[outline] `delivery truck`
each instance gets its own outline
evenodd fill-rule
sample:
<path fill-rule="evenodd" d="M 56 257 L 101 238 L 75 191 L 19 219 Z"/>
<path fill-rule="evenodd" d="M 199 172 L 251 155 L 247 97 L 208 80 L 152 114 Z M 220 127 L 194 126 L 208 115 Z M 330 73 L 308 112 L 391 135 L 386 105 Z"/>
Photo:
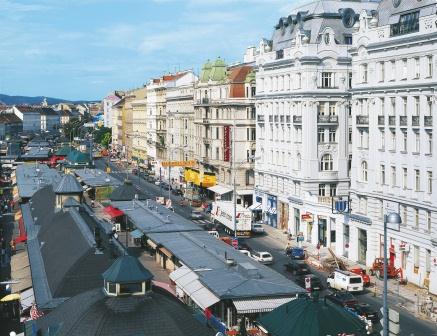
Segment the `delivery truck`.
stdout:
<path fill-rule="evenodd" d="M 224 230 L 229 234 L 234 234 L 234 226 L 233 221 L 234 209 L 234 205 L 232 201 L 217 201 L 212 204 L 211 217 L 214 223 L 218 224 L 223 226 Z M 252 214 L 250 210 L 243 207 L 243 206 L 236 204 L 236 227 L 238 237 L 250 237 L 251 233 L 252 225 Z"/>

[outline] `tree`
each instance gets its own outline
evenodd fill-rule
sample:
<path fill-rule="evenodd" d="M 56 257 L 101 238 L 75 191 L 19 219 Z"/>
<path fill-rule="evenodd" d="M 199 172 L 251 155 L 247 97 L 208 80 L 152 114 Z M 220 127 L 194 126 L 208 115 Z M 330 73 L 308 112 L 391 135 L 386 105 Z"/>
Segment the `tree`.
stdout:
<path fill-rule="evenodd" d="M 111 143 L 112 136 L 110 132 L 106 132 L 108 133 L 105 133 L 100 143 L 103 147 L 108 148 L 110 141 Z"/>

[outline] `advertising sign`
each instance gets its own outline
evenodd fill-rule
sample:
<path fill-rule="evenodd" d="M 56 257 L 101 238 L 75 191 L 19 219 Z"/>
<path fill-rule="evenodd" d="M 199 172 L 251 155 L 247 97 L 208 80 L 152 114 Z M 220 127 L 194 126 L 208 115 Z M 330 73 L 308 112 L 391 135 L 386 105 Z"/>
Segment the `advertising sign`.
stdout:
<path fill-rule="evenodd" d="M 198 163 L 194 160 L 190 160 L 186 161 L 163 161 L 162 164 L 163 167 L 192 167 L 196 165 Z"/>
<path fill-rule="evenodd" d="M 229 126 L 224 126 L 224 160 L 225 162 L 229 162 L 230 161 L 231 153 L 231 137 L 230 139 L 231 133 L 231 127 Z"/>

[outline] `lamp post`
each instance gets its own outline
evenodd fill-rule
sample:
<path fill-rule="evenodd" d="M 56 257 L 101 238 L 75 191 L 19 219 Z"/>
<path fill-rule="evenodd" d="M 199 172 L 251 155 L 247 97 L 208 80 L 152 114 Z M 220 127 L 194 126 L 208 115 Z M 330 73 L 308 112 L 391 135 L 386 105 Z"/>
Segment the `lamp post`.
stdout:
<path fill-rule="evenodd" d="M 399 214 L 394 212 L 392 212 L 384 216 L 384 254 L 383 273 L 384 271 L 383 280 L 383 336 L 389 336 L 389 315 L 387 297 L 387 290 L 388 292 L 387 285 L 387 226 L 389 225 L 392 227 L 398 227 L 402 222 L 401 218 Z"/>

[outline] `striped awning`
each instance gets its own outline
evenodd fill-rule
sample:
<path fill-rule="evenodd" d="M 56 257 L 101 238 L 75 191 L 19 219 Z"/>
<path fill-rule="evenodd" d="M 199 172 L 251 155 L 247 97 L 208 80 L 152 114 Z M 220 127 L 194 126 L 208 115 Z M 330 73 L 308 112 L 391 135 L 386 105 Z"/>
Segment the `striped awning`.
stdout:
<path fill-rule="evenodd" d="M 284 304 L 289 302 L 295 299 L 295 297 L 290 297 L 286 298 L 270 298 L 248 299 L 233 299 L 233 303 L 237 311 L 237 313 L 241 314 L 256 313 L 269 312 Z"/>

